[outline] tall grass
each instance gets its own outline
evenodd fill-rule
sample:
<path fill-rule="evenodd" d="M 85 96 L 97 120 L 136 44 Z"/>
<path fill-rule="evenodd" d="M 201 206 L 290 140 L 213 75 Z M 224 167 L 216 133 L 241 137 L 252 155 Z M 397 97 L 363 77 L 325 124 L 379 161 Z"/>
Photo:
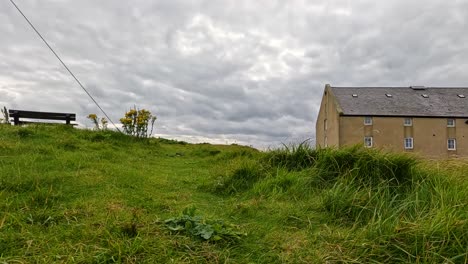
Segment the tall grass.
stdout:
<path fill-rule="evenodd" d="M 283 144 L 283 148 L 276 149 L 266 152 L 263 158 L 263 161 L 270 164 L 271 166 L 280 167 L 293 171 L 301 170 L 310 167 L 314 166 L 316 161 L 318 152 L 309 145 L 308 141 L 305 141 L 297 145 L 289 145 Z"/>
<path fill-rule="evenodd" d="M 287 200 L 301 200 L 312 205 L 300 216 L 305 219 L 308 214 L 320 212 L 328 215 L 328 225 L 336 226 L 342 232 L 338 235 L 325 232 L 316 234 L 327 252 L 321 259 L 327 261 L 350 263 L 386 262 L 433 263 L 468 263 L 468 187 L 466 183 L 460 185 L 451 173 L 433 168 L 426 162 L 405 154 L 385 153 L 357 146 L 340 149 L 313 149 L 305 143 L 298 145 L 270 151 L 255 163 L 250 160 L 241 161 L 225 178 L 226 182 L 233 183 L 241 178 L 244 185 L 239 184 L 237 188 L 230 188 L 230 193 L 238 193 L 240 189 L 246 195 L 269 197 L 277 202 Z"/>
<path fill-rule="evenodd" d="M 247 191 L 254 186 L 255 183 L 262 179 L 266 177 L 266 171 L 264 167 L 258 165 L 257 161 L 247 160 L 242 160 L 235 164 L 235 168 L 231 171 L 227 172 L 230 174 L 226 177 L 218 177 L 218 180 L 214 189 L 216 193 L 223 193 L 228 194 L 239 193 Z"/>

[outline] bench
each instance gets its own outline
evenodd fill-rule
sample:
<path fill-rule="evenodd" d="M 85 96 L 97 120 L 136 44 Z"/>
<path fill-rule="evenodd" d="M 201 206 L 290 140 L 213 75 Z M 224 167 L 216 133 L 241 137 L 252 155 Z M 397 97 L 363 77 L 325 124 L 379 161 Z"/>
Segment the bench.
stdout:
<path fill-rule="evenodd" d="M 71 124 L 71 121 L 76 121 L 76 114 L 68 113 L 61 113 L 45 112 L 29 111 L 19 110 L 15 110 L 9 109 L 9 115 L 11 119 L 14 123 L 14 125 L 28 124 L 35 123 L 51 123 L 49 122 L 38 122 L 24 121 L 20 121 L 20 118 L 32 119 L 53 120 L 61 120 L 65 121 L 67 125 L 77 125 L 75 124 Z"/>

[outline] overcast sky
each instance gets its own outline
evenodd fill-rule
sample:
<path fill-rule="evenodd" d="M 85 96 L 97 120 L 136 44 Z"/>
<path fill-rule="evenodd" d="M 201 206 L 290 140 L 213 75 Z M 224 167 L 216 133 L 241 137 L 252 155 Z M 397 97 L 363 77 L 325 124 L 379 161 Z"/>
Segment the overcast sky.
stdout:
<path fill-rule="evenodd" d="M 15 0 L 18 5 L 115 122 L 132 106 L 149 109 L 158 116 L 155 135 L 195 142 L 235 143 L 264 148 L 315 137 L 315 121 L 325 83 L 337 86 L 406 86 L 415 85 L 438 86 L 468 86 L 468 1 L 398 0 L 387 1 L 363 0 L 335 1 L 277 0 L 161 0 L 157 1 L 139 0 L 128 1 L 106 0 Z M 1 0 L 0 8 L 0 105 L 12 109 L 69 112 L 77 113 L 78 124 L 92 127 L 85 117 L 90 113 L 102 114 L 36 35 L 9 1 Z"/>

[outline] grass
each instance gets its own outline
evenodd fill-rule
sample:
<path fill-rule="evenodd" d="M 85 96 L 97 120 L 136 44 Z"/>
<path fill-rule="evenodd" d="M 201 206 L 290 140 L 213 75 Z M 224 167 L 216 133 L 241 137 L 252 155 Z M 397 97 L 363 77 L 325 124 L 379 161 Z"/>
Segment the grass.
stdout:
<path fill-rule="evenodd" d="M 385 153 L 356 147 L 337 150 L 329 149 L 313 149 L 305 143 L 264 152 L 237 145 L 227 146 L 189 143 L 162 139 L 137 140 L 117 133 L 78 130 L 63 126 L 44 126 L 14 127 L 1 125 L 0 130 L 0 263 L 277 263 L 468 263 L 468 163 L 462 160 L 429 162 L 405 155 Z"/>

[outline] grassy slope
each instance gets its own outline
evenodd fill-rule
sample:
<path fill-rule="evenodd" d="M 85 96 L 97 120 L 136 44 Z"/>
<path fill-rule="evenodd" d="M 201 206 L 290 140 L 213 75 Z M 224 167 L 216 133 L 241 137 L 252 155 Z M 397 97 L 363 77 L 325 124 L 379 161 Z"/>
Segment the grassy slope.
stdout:
<path fill-rule="evenodd" d="M 358 149 L 313 151 L 302 146 L 297 149 L 261 153 L 246 147 L 232 146 L 193 145 L 155 139 L 138 141 L 115 133 L 83 131 L 60 126 L 43 126 L 24 128 L 0 126 L 0 261 L 57 262 L 202 263 L 261 263 L 284 262 L 304 263 L 329 262 L 356 262 L 467 263 L 468 259 L 468 202 L 467 165 L 462 162 L 418 165 L 413 159 L 397 155 L 384 155 Z M 166 229 L 163 220 L 180 215 L 183 209 L 194 205 L 200 214 L 209 219 L 220 219 L 236 225 L 248 235 L 236 243 L 208 242 Z"/>

